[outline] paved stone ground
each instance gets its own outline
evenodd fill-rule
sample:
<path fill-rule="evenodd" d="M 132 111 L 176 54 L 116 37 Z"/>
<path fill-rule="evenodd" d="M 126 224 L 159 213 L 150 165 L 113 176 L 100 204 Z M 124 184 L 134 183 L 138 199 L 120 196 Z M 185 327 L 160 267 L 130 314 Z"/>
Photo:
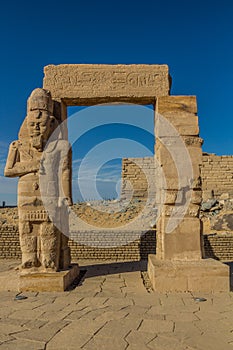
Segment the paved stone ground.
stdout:
<path fill-rule="evenodd" d="M 150 291 L 149 285 L 146 280 L 146 272 L 143 273 L 147 288 L 144 286 L 141 271 L 146 271 L 146 263 L 142 262 L 124 263 L 110 263 L 94 264 L 94 262 L 80 261 L 81 270 L 88 270 L 78 285 L 68 292 L 56 293 L 23 293 L 28 299 L 20 300 L 15 300 L 15 292 L 0 292 L 0 350 L 75 350 L 79 349 L 88 350 L 184 350 L 233 350 L 233 292 L 203 295 L 194 295 L 190 293 L 162 294 Z M 16 266 L 17 262 L 0 261 L 0 272 L 6 272 Z M 193 297 L 204 297 L 208 300 L 204 302 L 196 302 Z"/>

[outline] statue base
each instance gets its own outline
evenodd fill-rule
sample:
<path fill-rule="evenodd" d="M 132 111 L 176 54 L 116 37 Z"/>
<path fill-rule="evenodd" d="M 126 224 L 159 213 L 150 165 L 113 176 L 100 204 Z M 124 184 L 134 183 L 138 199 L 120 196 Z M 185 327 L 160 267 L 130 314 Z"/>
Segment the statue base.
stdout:
<path fill-rule="evenodd" d="M 150 254 L 148 258 L 148 274 L 154 290 L 160 292 L 201 292 L 205 293 L 218 292 L 230 292 L 230 274 L 229 267 L 220 262 L 213 259 L 203 259 L 195 261 L 178 261 L 158 260 L 154 254 Z"/>
<path fill-rule="evenodd" d="M 69 270 L 48 273 L 44 272 L 21 273 L 19 277 L 19 289 L 22 293 L 24 291 L 39 292 L 54 292 L 65 291 L 79 275 L 79 268 L 78 264 L 73 264 Z"/>

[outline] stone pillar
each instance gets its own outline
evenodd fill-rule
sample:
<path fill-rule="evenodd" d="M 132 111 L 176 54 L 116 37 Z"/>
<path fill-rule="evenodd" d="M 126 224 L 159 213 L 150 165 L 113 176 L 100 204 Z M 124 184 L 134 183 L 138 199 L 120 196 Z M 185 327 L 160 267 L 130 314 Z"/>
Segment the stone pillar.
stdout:
<path fill-rule="evenodd" d="M 156 234 L 157 240 L 156 255 L 150 255 L 148 263 L 148 273 L 154 289 L 161 292 L 174 291 L 198 291 L 205 292 L 229 290 L 229 270 L 227 266 L 211 259 L 203 259 L 202 248 L 201 225 L 199 217 L 199 211 L 202 198 L 200 169 L 202 162 L 202 140 L 199 136 L 199 132 L 196 100 L 195 96 L 166 96 L 157 98 L 156 104 L 155 127 L 156 144 L 155 149 L 155 161 L 161 168 L 165 180 L 160 182 L 159 188 L 162 208 L 156 227 Z"/>
<path fill-rule="evenodd" d="M 164 202 L 162 212 L 157 225 L 157 253 L 158 259 L 181 260 L 197 260 L 201 259 L 200 220 L 198 217 L 201 200 L 201 192 L 200 169 L 202 161 L 202 141 L 199 137 L 198 119 L 197 115 L 196 98 L 192 96 L 167 96 L 157 98 L 156 108 L 155 133 L 156 137 L 155 156 L 162 169 L 166 182 L 163 186 Z M 169 220 L 174 229 L 168 226 Z M 171 219 L 172 212 L 174 218 Z M 176 209 L 174 213 L 174 205 Z"/>

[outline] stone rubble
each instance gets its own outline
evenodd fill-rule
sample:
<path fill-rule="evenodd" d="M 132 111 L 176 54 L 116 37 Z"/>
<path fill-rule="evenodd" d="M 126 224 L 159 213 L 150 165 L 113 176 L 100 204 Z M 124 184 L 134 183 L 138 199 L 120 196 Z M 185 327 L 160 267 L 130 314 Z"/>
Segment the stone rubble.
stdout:
<path fill-rule="evenodd" d="M 203 230 L 204 234 L 212 234 L 216 233 L 220 234 L 231 233 L 233 232 L 233 198 L 227 193 L 223 193 L 219 199 L 213 198 L 203 202 L 201 207 L 200 216 L 203 223 Z"/>

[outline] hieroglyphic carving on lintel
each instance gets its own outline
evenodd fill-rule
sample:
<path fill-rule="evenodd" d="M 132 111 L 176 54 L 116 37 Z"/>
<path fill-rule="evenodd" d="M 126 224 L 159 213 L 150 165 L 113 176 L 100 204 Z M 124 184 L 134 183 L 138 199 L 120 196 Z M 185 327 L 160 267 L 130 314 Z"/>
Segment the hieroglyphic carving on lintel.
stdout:
<path fill-rule="evenodd" d="M 159 73 L 135 72 L 128 73 L 124 71 L 114 72 L 94 71 L 87 71 L 69 75 L 63 76 L 57 75 L 54 77 L 55 85 L 61 84 L 79 87 L 96 87 L 103 83 L 107 85 L 107 88 L 113 90 L 122 89 L 126 90 L 129 86 L 136 89 L 142 87 L 150 87 L 154 86 L 160 75 Z"/>

